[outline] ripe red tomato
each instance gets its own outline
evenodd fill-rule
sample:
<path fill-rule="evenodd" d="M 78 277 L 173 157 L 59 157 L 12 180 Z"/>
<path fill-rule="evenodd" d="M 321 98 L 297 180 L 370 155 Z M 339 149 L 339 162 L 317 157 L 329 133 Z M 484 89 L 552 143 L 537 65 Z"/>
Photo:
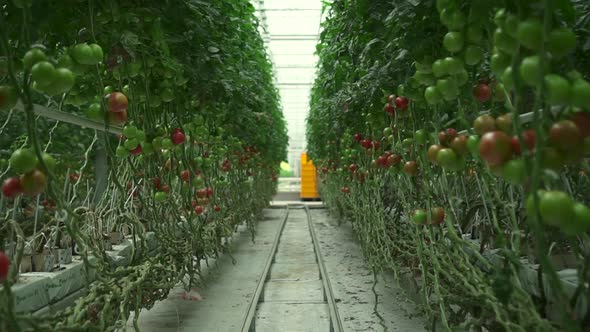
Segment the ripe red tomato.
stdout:
<path fill-rule="evenodd" d="M 349 167 L 349 171 L 354 173 L 357 169 L 357 168 L 356 164 L 351 164 Z"/>
<path fill-rule="evenodd" d="M 214 193 L 212 188 L 211 187 L 207 187 L 206 189 L 206 193 L 207 197 L 211 197 L 213 194 Z"/>
<path fill-rule="evenodd" d="M 20 178 L 16 177 L 5 179 L 2 186 L 2 191 L 4 196 L 8 198 L 13 198 L 23 193 L 23 190 Z"/>
<path fill-rule="evenodd" d="M 490 100 L 492 94 L 491 92 L 491 88 L 486 84 L 479 84 L 474 88 L 473 93 L 474 97 L 480 102 L 482 103 L 486 102 Z"/>
<path fill-rule="evenodd" d="M 361 146 L 366 149 L 370 149 L 373 145 L 372 141 L 368 139 L 363 139 L 361 142 Z"/>
<path fill-rule="evenodd" d="M 39 170 L 34 170 L 22 176 L 21 177 L 20 181 L 22 185 L 24 193 L 31 195 L 35 195 L 39 194 L 44 191 L 47 185 L 47 178 L 45 174 Z"/>
<path fill-rule="evenodd" d="M 431 212 L 431 220 L 433 225 L 439 225 L 444 221 L 445 215 L 443 208 L 439 207 L 435 207 Z"/>
<path fill-rule="evenodd" d="M 409 104 L 409 99 L 406 97 L 402 96 L 400 97 L 395 98 L 395 104 L 397 108 L 397 109 L 402 110 L 408 109 L 407 108 Z"/>
<path fill-rule="evenodd" d="M 159 178 L 155 177 L 152 178 L 152 182 L 153 184 L 155 189 L 159 190 L 161 186 L 161 180 Z"/>
<path fill-rule="evenodd" d="M 190 171 L 188 170 L 184 170 L 182 171 L 181 171 L 180 175 L 181 179 L 185 182 L 188 182 L 190 178 Z"/>
<path fill-rule="evenodd" d="M 221 207 L 217 205 L 214 206 L 214 211 L 216 212 L 220 212 L 221 211 Z"/>
<path fill-rule="evenodd" d="M 141 154 L 143 150 L 141 144 L 137 144 L 137 145 L 134 149 L 130 150 L 130 153 L 133 155 L 137 155 Z"/>
<path fill-rule="evenodd" d="M 415 176 L 418 172 L 418 163 L 417 165 L 416 161 L 407 161 L 404 165 L 403 170 L 407 175 L 411 176 Z"/>
<path fill-rule="evenodd" d="M 128 116 L 127 112 L 128 111 L 124 110 L 120 112 L 108 112 L 108 118 L 110 123 L 118 125 L 123 124 L 127 122 Z"/>
<path fill-rule="evenodd" d="M 570 151 L 581 145 L 583 142 L 583 137 L 581 132 L 577 126 L 573 121 L 569 120 L 561 120 L 551 126 L 549 134 L 549 139 L 552 144 L 559 149 L 565 151 Z"/>
<path fill-rule="evenodd" d="M 122 112 L 126 110 L 128 106 L 128 100 L 126 96 L 122 93 L 120 92 L 113 92 L 108 95 L 107 94 L 108 102 L 107 100 L 109 112 L 110 111 L 115 113 Z"/>
<path fill-rule="evenodd" d="M 590 136 L 590 114 L 586 112 L 576 112 L 571 116 L 571 120 L 576 124 L 581 133 L 584 138 Z"/>
<path fill-rule="evenodd" d="M 496 127 L 500 130 L 506 133 L 510 133 L 512 130 L 512 113 L 505 113 L 505 114 L 498 116 L 495 121 Z"/>
<path fill-rule="evenodd" d="M 384 106 L 384 110 L 386 113 L 393 114 L 395 113 L 395 109 L 393 105 L 388 103 Z"/>
<path fill-rule="evenodd" d="M 437 155 L 439 151 L 443 148 L 441 145 L 436 145 L 436 144 L 430 146 L 427 152 L 427 156 L 430 161 L 435 164 L 438 164 Z"/>
<path fill-rule="evenodd" d="M 487 114 L 480 116 L 476 118 L 473 124 L 474 130 L 480 136 L 488 132 L 494 131 L 496 128 L 496 123 L 495 119 L 491 116 Z"/>
<path fill-rule="evenodd" d="M 0 283 L 5 282 L 3 281 L 7 278 L 10 265 L 10 260 L 6 254 L 2 251 L 0 251 Z"/>
<path fill-rule="evenodd" d="M 350 188 L 348 187 L 341 187 L 341 192 L 346 194 L 350 193 Z"/>
<path fill-rule="evenodd" d="M 529 150 L 530 151 L 534 149 L 536 142 L 536 135 L 534 130 L 530 129 L 526 130 L 522 133 L 524 143 L 528 151 Z M 512 137 L 511 142 L 512 148 L 515 154 L 517 155 L 521 155 L 522 151 L 518 137 L 516 135 Z"/>
<path fill-rule="evenodd" d="M 186 138 L 183 132 L 179 130 L 174 132 L 173 131 L 171 138 L 173 144 L 176 145 L 182 144 L 185 142 Z"/>
<path fill-rule="evenodd" d="M 465 155 L 467 152 L 467 144 L 468 138 L 464 135 L 460 135 L 456 137 L 451 141 L 450 146 L 457 154 L 461 155 Z"/>
<path fill-rule="evenodd" d="M 357 142 L 360 142 L 362 139 L 362 135 L 360 133 L 356 133 L 354 136 L 354 140 Z"/>
<path fill-rule="evenodd" d="M 401 157 L 398 155 L 394 154 L 387 156 L 387 165 L 392 166 L 398 165 L 401 161 Z"/>
<path fill-rule="evenodd" d="M 198 205 L 196 206 L 195 206 L 194 210 L 197 215 L 201 215 L 204 211 L 204 208 L 202 206 Z"/>
<path fill-rule="evenodd" d="M 169 185 L 166 184 L 166 185 L 161 186 L 161 190 L 165 193 L 169 193 L 171 189 Z"/>
<path fill-rule="evenodd" d="M 445 131 L 440 131 L 438 135 L 439 143 L 442 145 L 446 145 L 450 140 L 450 139 Z"/>
<path fill-rule="evenodd" d="M 207 196 L 207 189 L 203 188 L 204 189 L 199 189 L 197 192 L 197 197 L 200 198 L 206 198 Z"/>
<path fill-rule="evenodd" d="M 494 132 L 489 132 L 483 135 L 480 141 L 479 148 L 480 155 L 486 162 L 490 166 L 497 166 L 501 165 L 510 159 L 512 155 L 512 149 L 511 138 L 503 132 L 499 131 L 492 131 Z"/>

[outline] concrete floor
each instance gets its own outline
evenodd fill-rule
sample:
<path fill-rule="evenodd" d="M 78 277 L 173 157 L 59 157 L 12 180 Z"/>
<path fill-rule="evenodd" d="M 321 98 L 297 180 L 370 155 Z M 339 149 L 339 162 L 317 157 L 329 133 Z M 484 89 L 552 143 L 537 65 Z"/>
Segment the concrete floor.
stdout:
<path fill-rule="evenodd" d="M 241 325 L 260 278 L 285 211 L 277 208 L 265 210 L 265 219 L 259 223 L 256 244 L 252 243 L 247 232 L 237 235 L 232 243 L 234 256 L 238 263 L 233 265 L 229 257 L 223 256 L 217 262 L 217 267 L 206 274 L 207 286 L 193 290 L 196 300 L 185 300 L 182 296 L 183 291 L 180 287 L 172 291 L 168 299 L 156 304 L 151 310 L 142 312 L 139 319 L 140 331 L 194 331 L 229 332 L 240 331 Z M 363 260 L 361 251 L 349 226 L 337 226 L 337 221 L 329 217 L 325 209 L 311 209 L 314 227 L 345 331 L 385 331 L 383 325 L 387 326 L 388 331 L 424 331 L 425 320 L 414 310 L 414 305 L 406 300 L 402 289 L 395 283 L 390 275 L 382 275 L 376 290 L 379 295 L 378 311 L 386 319 L 383 323 L 373 311 L 375 297 L 372 291 L 373 277 Z M 294 332 L 329 331 L 329 317 L 317 266 L 303 210 L 290 210 L 293 214 L 285 226 L 274 263 L 271 267 L 270 278 L 266 283 L 256 314 L 255 325 L 257 332 Z M 128 331 L 133 330 L 130 320 Z"/>

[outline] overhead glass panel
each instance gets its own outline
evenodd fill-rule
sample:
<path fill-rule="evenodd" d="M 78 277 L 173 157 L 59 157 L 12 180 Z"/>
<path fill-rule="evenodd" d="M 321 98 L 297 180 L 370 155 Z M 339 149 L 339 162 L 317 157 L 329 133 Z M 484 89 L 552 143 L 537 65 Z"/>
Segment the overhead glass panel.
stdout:
<path fill-rule="evenodd" d="M 276 84 L 279 90 L 283 112 L 287 125 L 289 138 L 288 161 L 296 176 L 300 175 L 300 157 L 306 146 L 305 129 L 305 120 L 309 111 L 310 90 L 314 79 L 317 58 L 314 54 L 316 49 L 321 18 L 322 0 L 253 0 L 258 10 L 257 14 L 260 19 L 264 39 L 274 65 Z"/>

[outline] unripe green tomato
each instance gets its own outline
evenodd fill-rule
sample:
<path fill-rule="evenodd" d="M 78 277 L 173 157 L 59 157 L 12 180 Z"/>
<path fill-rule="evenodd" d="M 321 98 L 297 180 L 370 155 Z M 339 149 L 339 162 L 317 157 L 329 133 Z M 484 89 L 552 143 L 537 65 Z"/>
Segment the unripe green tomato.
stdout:
<path fill-rule="evenodd" d="M 122 146 L 118 146 L 116 149 L 115 153 L 117 157 L 122 158 L 128 156 L 130 154 L 128 150 L 124 147 Z"/>

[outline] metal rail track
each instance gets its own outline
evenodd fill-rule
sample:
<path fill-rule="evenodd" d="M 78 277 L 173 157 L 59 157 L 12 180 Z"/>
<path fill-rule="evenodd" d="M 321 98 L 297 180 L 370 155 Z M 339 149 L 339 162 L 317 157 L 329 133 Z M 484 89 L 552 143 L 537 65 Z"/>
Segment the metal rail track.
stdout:
<path fill-rule="evenodd" d="M 292 204 L 285 207 L 286 212 L 273 243 L 270 253 L 266 261 L 254 294 L 249 304 L 241 326 L 241 332 L 255 332 L 256 328 L 255 324 L 258 305 L 264 292 L 265 285 L 269 280 L 271 267 L 275 261 L 275 257 L 277 253 L 281 237 L 285 229 L 285 225 L 289 217 L 289 211 L 295 208 L 304 210 L 307 218 L 307 225 L 308 225 L 317 264 L 319 269 L 321 282 L 323 287 L 323 296 L 328 308 L 330 324 L 329 332 L 343 332 L 344 330 L 341 322 L 329 277 L 322 257 L 318 239 L 314 229 L 311 214 L 308 207 L 303 204 Z"/>

